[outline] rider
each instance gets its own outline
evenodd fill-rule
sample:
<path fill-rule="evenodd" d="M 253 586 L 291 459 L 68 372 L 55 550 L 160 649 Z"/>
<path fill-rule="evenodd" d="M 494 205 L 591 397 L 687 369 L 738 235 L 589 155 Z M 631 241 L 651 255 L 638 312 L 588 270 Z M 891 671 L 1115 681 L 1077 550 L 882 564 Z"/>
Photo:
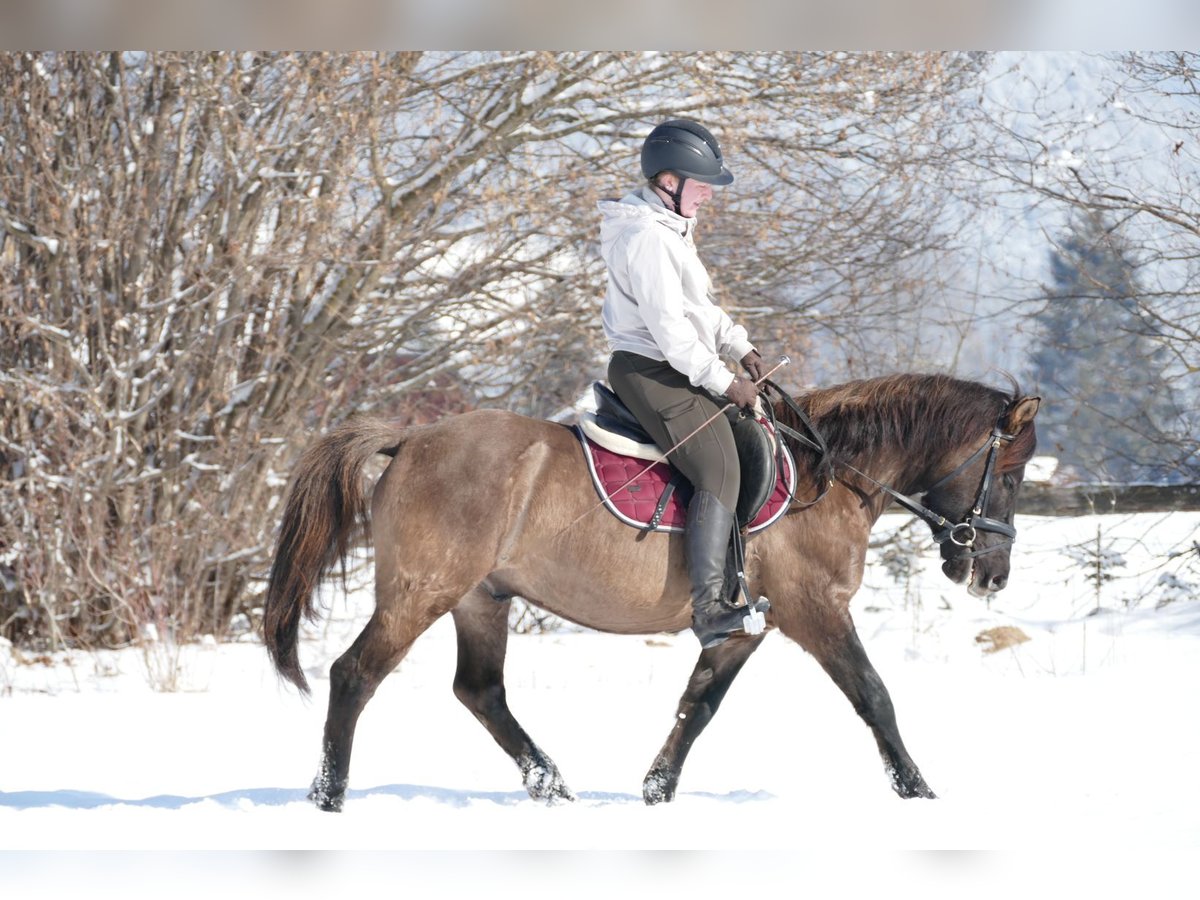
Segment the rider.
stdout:
<path fill-rule="evenodd" d="M 733 374 L 721 360 L 721 353 L 739 361 L 755 382 L 767 373 L 765 364 L 742 328 L 711 300 L 709 275 L 697 255 L 693 239 L 697 210 L 713 196 L 713 185 L 729 185 L 734 177 L 725 167 L 716 138 L 705 127 L 686 119 L 673 119 L 656 126 L 642 144 L 641 167 L 647 183 L 618 200 L 601 201 L 601 243 L 608 274 L 602 321 L 612 354 L 607 374 L 612 389 L 663 449 L 673 447 L 731 401 L 741 408 L 752 408 L 758 393 L 753 382 Z M 731 424 L 720 414 L 669 457 L 694 487 L 685 525 L 685 549 L 693 609 L 693 630 L 704 648 L 715 646 L 742 629 L 745 610 L 732 607 L 726 594 L 724 575 L 740 486 L 740 470 Z"/>

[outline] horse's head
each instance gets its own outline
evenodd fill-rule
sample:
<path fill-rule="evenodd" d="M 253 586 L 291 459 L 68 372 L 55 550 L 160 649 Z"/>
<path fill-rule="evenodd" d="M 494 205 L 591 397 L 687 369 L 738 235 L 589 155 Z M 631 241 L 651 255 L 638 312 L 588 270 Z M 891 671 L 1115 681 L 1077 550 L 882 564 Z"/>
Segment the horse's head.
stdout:
<path fill-rule="evenodd" d="M 942 526 L 931 525 L 939 542 L 944 574 L 955 583 L 966 584 L 972 595 L 982 597 L 1003 589 L 1008 581 L 1011 545 L 1016 536 L 1013 524 L 1018 490 L 1036 446 L 1036 434 L 1033 421 L 1040 404 L 1039 397 L 1018 397 L 1011 401 L 984 445 L 967 446 L 959 460 L 949 460 L 950 472 L 925 492 L 925 505 L 948 521 Z"/>

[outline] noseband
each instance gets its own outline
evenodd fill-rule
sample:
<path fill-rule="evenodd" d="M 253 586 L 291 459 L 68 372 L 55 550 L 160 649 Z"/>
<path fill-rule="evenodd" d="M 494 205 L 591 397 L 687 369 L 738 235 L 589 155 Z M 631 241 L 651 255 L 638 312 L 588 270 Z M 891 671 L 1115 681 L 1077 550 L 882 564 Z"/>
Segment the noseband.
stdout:
<path fill-rule="evenodd" d="M 998 421 L 986 442 L 953 470 L 924 491 L 928 493 L 954 479 L 986 453 L 987 457 L 983 474 L 974 504 L 965 520 L 956 524 L 914 499 L 873 478 L 852 465 L 840 461 L 843 467 L 852 471 L 889 495 L 899 504 L 928 523 L 933 531 L 933 540 L 938 546 L 948 541 L 966 551 L 956 555 L 956 559 L 972 559 L 1008 546 L 1015 542 L 1016 530 L 1012 525 L 984 514 L 990 498 L 996 463 L 1002 446 L 1014 440 L 1017 435 L 1005 433 Z M 799 405 L 773 382 L 767 381 L 813 436 L 814 440 L 781 423 L 776 423 L 777 429 L 819 452 L 821 467 L 829 467 L 828 449 L 822 437 Z M 975 549 L 976 538 L 981 530 L 1001 535 L 1006 539 L 985 548 Z M 825 495 L 823 490 L 818 500 Z"/>

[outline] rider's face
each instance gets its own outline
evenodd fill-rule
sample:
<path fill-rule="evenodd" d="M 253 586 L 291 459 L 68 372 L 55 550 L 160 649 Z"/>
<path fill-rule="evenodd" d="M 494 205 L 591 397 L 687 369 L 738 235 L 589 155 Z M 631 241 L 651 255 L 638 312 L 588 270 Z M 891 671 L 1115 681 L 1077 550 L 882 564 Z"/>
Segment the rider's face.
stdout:
<path fill-rule="evenodd" d="M 701 206 L 713 197 L 713 189 L 711 185 L 690 178 L 685 180 L 680 203 L 681 215 L 688 218 L 694 217 Z"/>
<path fill-rule="evenodd" d="M 680 214 L 687 218 L 693 218 L 701 206 L 713 197 L 713 186 L 688 177 L 683 184 L 683 189 L 680 201 Z M 672 173 L 667 173 L 661 176 L 661 184 L 670 191 L 674 190 L 678 183 L 677 177 Z"/>

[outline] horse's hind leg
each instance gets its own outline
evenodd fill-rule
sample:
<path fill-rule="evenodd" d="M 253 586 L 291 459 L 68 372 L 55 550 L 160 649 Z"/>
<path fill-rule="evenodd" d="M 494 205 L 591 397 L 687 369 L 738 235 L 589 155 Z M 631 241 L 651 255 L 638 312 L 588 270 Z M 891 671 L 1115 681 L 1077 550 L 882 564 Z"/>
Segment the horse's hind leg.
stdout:
<path fill-rule="evenodd" d="M 733 680 L 751 654 L 757 649 L 765 635 L 755 637 L 732 639 L 702 652 L 679 704 L 674 726 L 644 780 L 643 795 L 645 802 L 650 805 L 673 800 L 686 756 L 695 740 L 712 719 Z"/>
<path fill-rule="evenodd" d="M 926 783 L 917 766 L 908 753 L 900 736 L 892 700 L 882 680 L 869 660 L 847 612 L 814 611 L 815 604 L 806 604 L 798 608 L 809 610 L 809 615 L 804 623 L 780 622 L 781 630 L 812 654 L 850 701 L 861 718 L 871 728 L 894 790 L 903 798 L 936 798 L 935 794 Z"/>
<path fill-rule="evenodd" d="M 532 798 L 549 802 L 576 799 L 564 782 L 555 764 L 530 738 L 513 716 L 507 704 L 503 673 L 508 631 L 508 615 L 512 600 L 498 600 L 482 588 L 477 588 L 464 597 L 452 613 L 457 632 L 458 654 L 454 688 L 455 695 L 484 726 L 500 746 L 518 765 L 526 788 Z"/>
<path fill-rule="evenodd" d="M 377 609 L 353 645 L 331 666 L 329 706 L 324 731 L 322 760 L 308 797 L 323 810 L 340 811 L 343 806 L 355 729 L 360 714 L 382 681 L 401 661 L 415 640 L 438 617 L 434 614 L 419 626 Z"/>

